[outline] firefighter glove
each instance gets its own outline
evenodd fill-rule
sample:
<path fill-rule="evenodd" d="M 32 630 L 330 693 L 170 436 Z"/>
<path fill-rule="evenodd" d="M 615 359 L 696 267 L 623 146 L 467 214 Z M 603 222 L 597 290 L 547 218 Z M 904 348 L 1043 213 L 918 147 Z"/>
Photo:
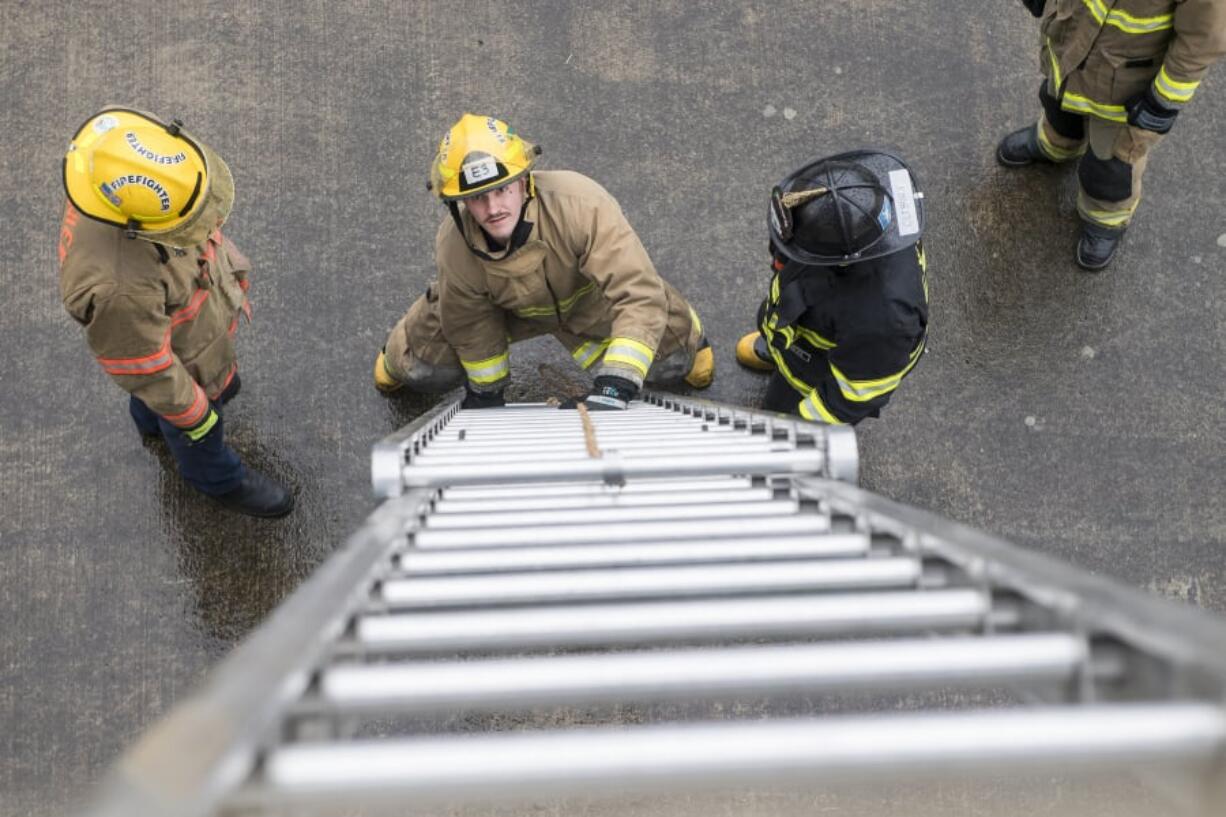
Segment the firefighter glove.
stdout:
<path fill-rule="evenodd" d="M 1160 134 L 1164 134 L 1170 131 L 1178 114 L 1178 109 L 1169 108 L 1156 97 L 1151 84 L 1144 93 L 1134 98 L 1126 105 L 1128 112 L 1128 123 L 1133 126 Z"/>
<path fill-rule="evenodd" d="M 1032 14 L 1036 18 L 1042 16 L 1046 0 L 1022 0 L 1023 4 Z"/>
<path fill-rule="evenodd" d="M 462 409 L 485 409 L 505 406 L 504 394 L 502 390 L 491 392 L 477 392 L 466 386 L 466 395 L 461 405 Z"/>
<path fill-rule="evenodd" d="M 588 409 L 596 411 L 607 410 L 623 410 L 627 408 L 629 402 L 637 396 L 638 388 L 633 382 L 616 376 L 603 375 L 595 378 L 593 389 L 584 402 Z"/>
<path fill-rule="evenodd" d="M 198 445 L 215 433 L 220 435 L 222 427 L 220 416 L 211 406 L 203 419 L 193 427 L 183 430 L 184 434 L 192 445 Z"/>

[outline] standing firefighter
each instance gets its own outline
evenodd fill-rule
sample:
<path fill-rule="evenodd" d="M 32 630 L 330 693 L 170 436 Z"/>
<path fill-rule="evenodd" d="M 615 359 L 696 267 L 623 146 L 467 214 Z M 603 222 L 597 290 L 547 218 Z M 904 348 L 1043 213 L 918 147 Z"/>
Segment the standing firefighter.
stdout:
<path fill-rule="evenodd" d="M 451 211 L 435 236 L 438 276 L 392 331 L 373 369 L 376 387 L 389 392 L 404 386 L 420 391 L 439 391 L 466 383 L 466 407 L 501 406 L 510 374 L 509 345 L 515 341 L 548 333 L 559 339 L 582 368 L 595 371 L 595 385 L 586 403 L 592 409 L 624 409 L 645 382 L 683 381 L 696 388 L 707 387 L 713 378 L 713 355 L 695 312 L 677 290 L 661 278 L 614 198 L 597 183 L 573 171 L 532 171 L 539 150 L 496 118 L 465 114 L 443 139 L 432 165 L 430 187 Z"/>
<path fill-rule="evenodd" d="M 164 437 L 186 482 L 235 512 L 273 518 L 290 513 L 294 500 L 284 488 L 243 464 L 224 440 L 221 406 L 237 393 L 240 385 L 233 339 L 241 312 L 250 315 L 247 298 L 249 262 L 219 230 L 233 204 L 234 188 L 229 168 L 211 149 L 184 130 L 177 119 L 168 124 L 146 113 L 109 107 L 89 119 L 74 135 L 62 167 L 67 202 L 59 243 L 61 295 L 68 313 L 85 328 L 87 341 L 102 369 L 129 394 L 129 411 L 141 435 Z"/>
<path fill-rule="evenodd" d="M 1041 65 L 1045 78 L 1039 92 L 1042 109 L 1037 123 L 1007 135 L 998 145 L 997 160 L 1011 169 L 1036 163 L 1078 161 L 1078 208 L 1083 226 L 1075 256 L 1078 265 L 1093 272 L 1105 268 L 1111 261 L 1140 199 L 1148 154 L 1173 126 L 1178 113 L 1192 98 L 1209 66 L 1226 52 L 1226 1 L 1212 0 L 1022 0 L 1035 16 L 1041 17 Z"/>
<path fill-rule="evenodd" d="M 910 168 L 892 154 L 868 151 L 855 151 L 817 160 L 794 172 L 772 191 L 769 224 L 773 275 L 768 296 L 758 311 L 759 330 L 740 338 L 736 352 L 737 361 L 752 369 L 774 372 L 766 393 L 764 408 L 830 424 L 855 424 L 867 417 L 876 417 L 924 351 L 928 316 L 925 254 L 919 241 L 924 224 L 922 197 Z"/>

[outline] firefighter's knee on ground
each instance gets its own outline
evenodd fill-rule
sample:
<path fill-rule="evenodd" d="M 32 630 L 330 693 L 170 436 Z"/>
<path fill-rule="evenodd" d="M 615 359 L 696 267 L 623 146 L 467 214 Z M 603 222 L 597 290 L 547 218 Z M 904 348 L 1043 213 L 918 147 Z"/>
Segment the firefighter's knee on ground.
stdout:
<path fill-rule="evenodd" d="M 463 384 L 466 376 L 460 366 L 455 366 L 430 364 L 420 360 L 413 360 L 405 373 L 395 369 L 390 365 L 385 352 L 380 352 L 375 363 L 374 377 L 376 386 L 382 392 L 393 392 L 405 387 L 416 392 L 441 392 L 448 391 Z"/>

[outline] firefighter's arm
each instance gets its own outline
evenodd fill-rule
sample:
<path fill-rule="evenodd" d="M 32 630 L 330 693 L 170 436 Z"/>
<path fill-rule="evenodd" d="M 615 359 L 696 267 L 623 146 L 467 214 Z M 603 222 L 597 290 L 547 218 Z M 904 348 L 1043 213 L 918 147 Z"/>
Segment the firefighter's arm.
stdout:
<path fill-rule="evenodd" d="M 1176 4 L 1173 14 L 1174 35 L 1167 50 L 1163 63 L 1148 92 L 1163 106 L 1176 111 L 1191 100 L 1208 68 L 1226 53 L 1226 5 L 1218 0 L 1185 0 Z"/>
<path fill-rule="evenodd" d="M 813 388 L 799 404 L 799 414 L 807 419 L 828 424 L 856 423 L 868 416 L 874 416 L 888 403 L 893 392 L 918 361 L 924 349 L 923 337 L 916 343 L 913 336 L 892 334 L 852 336 L 842 341 L 828 355 L 828 365 Z"/>
<path fill-rule="evenodd" d="M 599 286 L 610 305 L 613 316 L 610 342 L 595 375 L 621 378 L 640 388 L 652 363 L 666 325 L 668 305 L 664 286 L 645 249 L 616 202 L 610 197 L 593 203 L 585 215 L 587 234 L 583 236 L 579 258 L 580 272 Z"/>
<path fill-rule="evenodd" d="M 467 259 L 448 256 L 440 240 L 439 251 L 439 307 L 443 334 L 448 344 L 454 348 L 466 373 L 469 390 L 480 394 L 501 392 L 510 380 L 509 346 L 504 312 L 492 300 L 483 285 L 484 274 L 475 263 L 466 263 Z"/>
<path fill-rule="evenodd" d="M 64 302 L 72 315 L 85 325 L 88 342 L 100 366 L 123 389 L 139 399 L 168 422 L 196 440 L 208 431 L 215 419 L 210 403 L 203 389 L 191 376 L 171 348 L 171 318 L 165 313 L 164 300 L 158 293 L 122 293 L 106 295 L 90 291 L 75 294 Z"/>

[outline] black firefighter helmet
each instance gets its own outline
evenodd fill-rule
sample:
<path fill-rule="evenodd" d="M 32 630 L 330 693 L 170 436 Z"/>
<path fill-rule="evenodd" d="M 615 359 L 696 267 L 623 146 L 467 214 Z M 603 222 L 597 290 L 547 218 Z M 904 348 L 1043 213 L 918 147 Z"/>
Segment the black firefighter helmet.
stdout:
<path fill-rule="evenodd" d="M 913 172 L 898 156 L 875 150 L 859 150 L 819 159 L 793 172 L 772 190 L 769 221 L 772 248 L 786 257 L 801 264 L 823 266 L 854 263 L 893 254 L 914 244 L 921 236 L 924 225 L 923 197 Z"/>

